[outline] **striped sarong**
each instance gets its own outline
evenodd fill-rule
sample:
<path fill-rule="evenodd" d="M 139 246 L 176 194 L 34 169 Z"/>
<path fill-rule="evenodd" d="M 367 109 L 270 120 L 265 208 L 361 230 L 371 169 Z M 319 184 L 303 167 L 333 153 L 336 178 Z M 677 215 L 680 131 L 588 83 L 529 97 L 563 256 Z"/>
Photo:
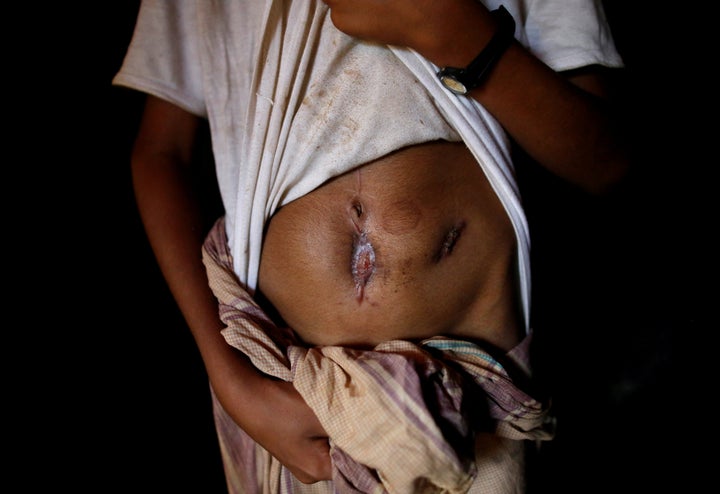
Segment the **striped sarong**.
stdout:
<path fill-rule="evenodd" d="M 519 493 L 524 491 L 524 448 L 528 440 L 547 440 L 553 436 L 554 423 L 547 405 L 520 388 L 529 382 L 528 356 L 529 334 L 514 350 L 498 358 L 472 342 L 439 336 L 416 343 L 400 340 L 385 342 L 368 351 L 336 346 L 306 348 L 298 344 L 291 329 L 276 327 L 237 280 L 227 245 L 223 217 L 209 233 L 202 251 L 211 286 L 220 304 L 220 316 L 227 327 L 222 331 L 227 342 L 247 355 L 261 372 L 292 383 L 315 413 L 329 436 L 334 480 L 307 485 L 298 481 L 274 458 L 245 434 L 214 400 L 216 423 L 230 492 L 235 493 L 466 493 Z"/>

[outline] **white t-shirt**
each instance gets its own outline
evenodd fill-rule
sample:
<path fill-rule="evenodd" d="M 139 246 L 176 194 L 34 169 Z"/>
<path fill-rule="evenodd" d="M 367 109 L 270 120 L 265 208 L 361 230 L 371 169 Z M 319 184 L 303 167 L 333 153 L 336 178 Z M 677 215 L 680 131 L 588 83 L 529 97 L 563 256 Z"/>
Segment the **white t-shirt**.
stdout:
<path fill-rule="evenodd" d="M 530 292 L 529 235 L 515 180 L 506 136 L 495 120 L 474 101 L 453 95 L 440 86 L 434 74 L 437 68 L 408 51 L 359 42 L 341 33 L 332 25 L 326 4 L 318 0 L 142 0 L 134 35 L 122 66 L 112 82 L 163 98 L 209 121 L 219 186 L 226 214 L 227 235 L 237 275 L 251 293 L 256 287 L 265 222 L 278 207 L 307 193 L 333 177 L 404 146 L 437 139 L 465 140 L 482 166 L 511 219 L 518 238 L 519 275 L 525 315 L 528 321 Z M 492 10 L 502 3 L 516 20 L 515 38 L 551 67 L 559 71 L 594 64 L 619 67 L 623 64 L 614 44 L 599 0 L 490 0 L 484 3 Z"/>

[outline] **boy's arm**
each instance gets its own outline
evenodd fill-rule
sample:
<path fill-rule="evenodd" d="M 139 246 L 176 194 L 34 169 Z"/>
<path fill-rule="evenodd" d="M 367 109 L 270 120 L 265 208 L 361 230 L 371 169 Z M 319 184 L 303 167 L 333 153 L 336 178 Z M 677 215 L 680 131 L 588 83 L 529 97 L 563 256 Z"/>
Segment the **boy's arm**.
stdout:
<path fill-rule="evenodd" d="M 609 103 L 607 71 L 588 69 L 566 77 L 552 70 L 515 41 L 500 57 L 482 84 L 467 95 L 478 100 L 500 123 L 524 151 L 551 172 L 593 193 L 603 192 L 623 178 L 629 168 L 629 154 L 620 123 Z M 332 20 L 339 29 L 352 36 L 388 44 L 412 48 L 439 67 L 466 67 L 485 47 L 497 29 L 496 21 L 485 6 L 477 0 L 399 0 L 392 2 L 373 0 L 346 1 L 326 0 L 331 9 Z"/>
<path fill-rule="evenodd" d="M 218 316 L 218 303 L 209 287 L 201 255 L 201 247 L 206 233 L 199 206 L 194 196 L 191 170 L 194 141 L 199 125 L 198 118 L 174 105 L 149 95 L 132 155 L 132 169 L 133 185 L 141 217 L 151 246 L 168 285 L 196 341 L 213 389 L 223 407 L 237 424 L 289 469 L 302 482 L 313 482 L 330 478 L 329 448 L 325 432 L 312 411 L 291 384 L 269 378 L 259 373 L 242 353 L 227 344 L 220 332 L 224 327 Z"/>

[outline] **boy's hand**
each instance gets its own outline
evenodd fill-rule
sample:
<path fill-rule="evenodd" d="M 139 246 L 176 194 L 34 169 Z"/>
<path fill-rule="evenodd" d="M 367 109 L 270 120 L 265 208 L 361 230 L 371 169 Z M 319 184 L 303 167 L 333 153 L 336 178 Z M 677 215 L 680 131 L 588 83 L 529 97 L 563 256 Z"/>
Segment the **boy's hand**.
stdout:
<path fill-rule="evenodd" d="M 327 434 L 314 413 L 291 383 L 267 379 L 263 391 L 263 399 L 256 402 L 258 408 L 252 424 L 246 430 L 254 439 L 287 468 L 300 482 L 308 484 L 332 478 L 331 464 Z"/>
<path fill-rule="evenodd" d="M 447 0 L 440 2 L 436 0 L 322 0 L 331 8 L 331 19 L 338 29 L 351 36 L 366 40 L 385 44 L 412 48 L 432 60 L 442 56 L 444 51 L 455 49 L 456 45 L 471 41 L 477 36 L 478 26 L 478 17 L 489 17 L 487 9 L 477 0 Z"/>

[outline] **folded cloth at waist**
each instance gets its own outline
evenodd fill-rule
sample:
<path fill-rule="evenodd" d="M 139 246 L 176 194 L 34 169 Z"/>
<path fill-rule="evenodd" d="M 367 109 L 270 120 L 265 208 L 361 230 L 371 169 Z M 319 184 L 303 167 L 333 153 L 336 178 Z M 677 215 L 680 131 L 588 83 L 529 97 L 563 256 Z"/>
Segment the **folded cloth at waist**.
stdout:
<path fill-rule="evenodd" d="M 546 440 L 552 437 L 554 424 L 547 405 L 519 388 L 530 379 L 527 352 L 530 334 L 514 349 L 502 357 L 492 356 L 475 343 L 439 336 L 416 343 L 398 340 L 385 342 L 370 350 L 332 346 L 308 348 L 300 345 L 291 329 L 278 327 L 270 320 L 238 281 L 227 244 L 224 219 L 219 218 L 203 245 L 203 257 L 211 287 L 220 304 L 220 317 L 226 325 L 223 335 L 228 343 L 246 354 L 259 370 L 269 375 L 292 383 L 315 413 L 329 436 L 333 466 L 333 481 L 327 483 L 327 491 L 317 484 L 309 491 L 299 483 L 283 492 L 385 492 L 400 493 L 435 492 L 481 492 L 480 486 L 496 486 L 489 492 L 516 492 L 501 482 L 493 482 L 493 476 L 502 479 L 512 469 L 514 478 L 519 474 L 513 453 L 495 451 L 491 455 L 477 449 L 477 434 L 488 432 L 501 438 L 514 453 L 525 439 Z M 258 478 L 258 471 L 277 472 L 278 468 L 253 469 L 247 474 L 265 485 L 271 480 Z M 228 443 L 227 430 L 219 430 L 222 444 Z M 258 459 L 241 463 L 256 466 Z"/>

